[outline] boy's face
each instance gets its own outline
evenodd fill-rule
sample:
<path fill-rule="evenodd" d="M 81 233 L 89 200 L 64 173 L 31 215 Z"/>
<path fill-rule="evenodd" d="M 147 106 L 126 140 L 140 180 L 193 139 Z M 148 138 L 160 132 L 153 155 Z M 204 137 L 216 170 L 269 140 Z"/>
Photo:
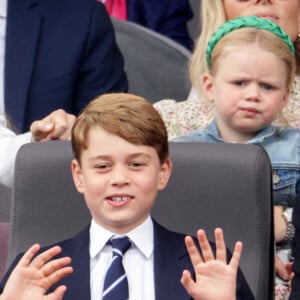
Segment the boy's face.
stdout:
<path fill-rule="evenodd" d="M 99 225 L 115 233 L 126 233 L 140 224 L 147 218 L 155 201 L 158 191 L 164 189 L 168 181 L 171 171 L 172 165 L 169 159 L 161 165 L 156 150 L 152 147 L 132 144 L 118 136 L 110 133 L 99 127 L 92 128 L 88 135 L 88 148 L 81 153 L 81 167 L 75 159 L 72 163 L 72 172 L 74 181 L 78 191 L 84 194 L 85 200 L 93 218 Z"/>
<path fill-rule="evenodd" d="M 208 99 L 214 103 L 216 110 L 216 119 L 220 135 L 226 142 L 238 142 L 243 143 L 252 138 L 262 129 L 271 123 L 286 104 L 288 99 L 288 88 L 286 84 L 287 72 L 284 62 L 282 61 L 273 54 L 254 45 L 248 47 L 238 47 L 238 49 L 229 49 L 219 58 L 215 67 L 215 74 L 212 76 L 208 75 L 204 76 L 203 82 L 204 92 Z"/>

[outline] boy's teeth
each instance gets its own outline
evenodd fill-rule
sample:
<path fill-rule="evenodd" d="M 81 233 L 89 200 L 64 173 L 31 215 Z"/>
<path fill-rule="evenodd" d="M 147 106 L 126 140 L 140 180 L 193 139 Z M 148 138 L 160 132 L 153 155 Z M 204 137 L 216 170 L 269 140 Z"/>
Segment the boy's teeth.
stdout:
<path fill-rule="evenodd" d="M 114 197 L 113 196 L 112 201 L 117 202 L 118 202 L 122 201 L 122 197 Z"/>
<path fill-rule="evenodd" d="M 112 197 L 112 201 L 114 202 L 118 202 L 125 201 L 129 199 L 129 197 Z"/>

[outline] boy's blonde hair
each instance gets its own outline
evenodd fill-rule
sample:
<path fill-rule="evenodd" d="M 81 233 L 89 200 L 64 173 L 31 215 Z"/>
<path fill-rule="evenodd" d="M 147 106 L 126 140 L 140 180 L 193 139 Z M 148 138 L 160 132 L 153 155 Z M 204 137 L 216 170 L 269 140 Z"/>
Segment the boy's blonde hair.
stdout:
<path fill-rule="evenodd" d="M 72 130 L 72 148 L 75 159 L 80 163 L 81 154 L 83 150 L 87 149 L 88 145 L 88 134 L 92 128 L 99 126 L 106 131 L 116 135 L 131 143 L 138 145 L 142 145 L 154 147 L 157 153 L 161 163 L 165 162 L 169 155 L 167 130 L 163 121 L 159 114 L 155 109 L 150 102 L 141 97 L 132 94 L 122 93 L 112 93 L 103 95 L 90 102 L 76 120 Z"/>
<path fill-rule="evenodd" d="M 190 77 L 192 84 L 196 89 L 199 94 L 202 94 L 202 78 L 205 73 L 208 72 L 206 64 L 205 56 L 205 52 L 207 47 L 208 42 L 212 35 L 217 29 L 221 25 L 227 21 L 224 10 L 223 1 L 221 0 L 201 0 L 200 17 L 202 26 L 202 30 L 199 38 L 197 42 L 191 59 L 190 66 Z M 294 43 L 295 50 L 296 68 L 296 74 L 300 75 L 300 40 L 297 39 Z"/>
<path fill-rule="evenodd" d="M 289 90 L 291 88 L 294 80 L 295 70 L 295 58 L 290 49 L 288 45 L 279 37 L 270 31 L 253 27 L 246 27 L 244 28 L 236 29 L 228 33 L 219 40 L 216 44 L 211 54 L 211 67 L 210 72 L 212 75 L 216 72 L 218 65 L 219 59 L 223 56 L 232 51 L 237 47 L 247 47 L 250 45 L 257 45 L 261 49 L 271 53 L 271 54 L 275 56 L 285 64 L 286 72 L 286 85 Z"/>

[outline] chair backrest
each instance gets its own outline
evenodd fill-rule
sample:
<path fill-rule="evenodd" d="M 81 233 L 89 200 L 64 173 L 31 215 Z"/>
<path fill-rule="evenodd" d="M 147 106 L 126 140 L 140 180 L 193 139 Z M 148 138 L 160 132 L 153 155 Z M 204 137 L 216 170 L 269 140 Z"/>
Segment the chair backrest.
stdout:
<path fill-rule="evenodd" d="M 241 240 L 245 244 L 241 262 L 241 268 L 257 300 L 271 299 L 273 288 L 273 265 L 274 255 L 272 224 L 272 192 L 270 163 L 267 155 L 261 147 L 249 145 L 190 143 L 180 143 L 170 142 L 170 149 L 174 167 L 170 182 L 166 190 L 161 192 L 153 209 L 153 217 L 162 224 L 171 229 L 181 232 L 194 235 L 199 227 L 206 229 L 210 238 L 215 227 L 219 226 L 224 229 L 226 241 L 231 250 L 235 240 Z M 81 196 L 76 192 L 72 182 L 70 171 L 70 162 L 72 158 L 70 142 L 52 141 L 25 145 L 19 151 L 16 161 L 15 182 L 13 193 L 11 226 L 10 255 L 9 262 L 18 253 L 37 241 L 43 245 L 50 244 L 73 235 L 89 222 L 90 215 Z"/>
<path fill-rule="evenodd" d="M 199 38 L 201 30 L 201 23 L 200 14 L 201 4 L 201 0 L 189 0 L 190 6 L 193 12 L 193 17 L 188 23 L 188 29 L 189 33 L 192 38 L 192 39 L 196 40 Z"/>
<path fill-rule="evenodd" d="M 243 242 L 243 251 L 240 266 L 257 300 L 273 299 L 274 255 L 271 168 L 269 157 L 261 147 L 253 145 L 213 143 L 180 143 L 171 142 L 170 147 L 173 164 L 173 173 L 166 189 L 160 193 L 159 198 L 151 212 L 161 224 L 172 230 L 195 235 L 198 228 L 205 229 L 210 239 L 214 240 L 214 231 L 215 227 L 221 227 L 224 231 L 227 246 L 232 252 L 235 242 L 239 240 Z"/>
<path fill-rule="evenodd" d="M 0 184 L 0 222 L 9 222 L 10 218 L 11 200 L 11 189 L 4 185 Z"/>
<path fill-rule="evenodd" d="M 189 94 L 190 84 L 188 73 L 188 64 L 191 53 L 185 48 L 169 38 L 142 26 L 132 22 L 126 22 L 115 19 L 112 20 L 115 31 L 117 43 L 123 55 L 125 63 L 125 69 L 129 83 L 129 92 L 140 95 L 153 103 L 162 99 L 170 98 L 180 101 L 185 100 Z"/>

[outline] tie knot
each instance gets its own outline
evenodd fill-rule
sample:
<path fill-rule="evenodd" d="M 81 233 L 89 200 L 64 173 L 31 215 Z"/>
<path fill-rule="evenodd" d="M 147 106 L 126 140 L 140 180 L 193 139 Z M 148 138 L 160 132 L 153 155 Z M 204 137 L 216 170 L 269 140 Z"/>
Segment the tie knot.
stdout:
<path fill-rule="evenodd" d="M 131 242 L 128 237 L 124 237 L 120 238 L 112 238 L 110 241 L 111 247 L 112 245 L 113 256 L 123 256 L 128 249 L 130 248 L 131 244 Z"/>

